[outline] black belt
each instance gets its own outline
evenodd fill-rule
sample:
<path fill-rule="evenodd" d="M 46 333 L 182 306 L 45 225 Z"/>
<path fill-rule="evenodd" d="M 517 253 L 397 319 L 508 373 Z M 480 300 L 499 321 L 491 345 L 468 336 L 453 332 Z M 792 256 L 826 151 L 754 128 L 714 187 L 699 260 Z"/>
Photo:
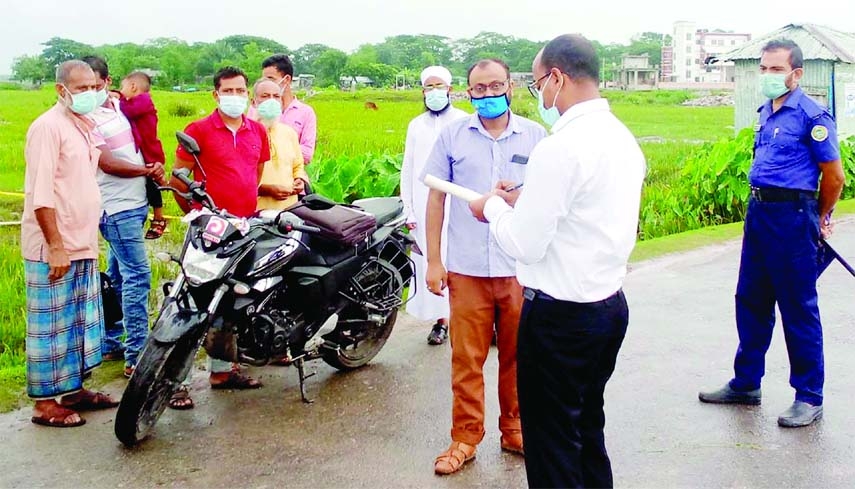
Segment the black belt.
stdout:
<path fill-rule="evenodd" d="M 558 300 L 547 294 L 537 289 L 533 289 L 528 287 L 524 287 L 523 292 L 524 298 L 528 300 L 533 300 L 538 299 L 552 302 Z"/>
<path fill-rule="evenodd" d="M 621 293 L 622 289 L 619 290 L 607 298 L 602 300 L 591 303 L 579 303 L 557 299 L 540 290 L 527 287 L 523 287 L 523 292 L 524 298 L 530 301 L 539 300 L 550 302 L 556 302 L 568 304 L 583 305 L 597 305 L 601 303 L 605 303 Z"/>
<path fill-rule="evenodd" d="M 816 200 L 815 192 L 795 189 L 789 189 L 773 187 L 766 187 L 762 188 L 751 186 L 751 197 L 755 200 L 761 202 L 785 202 L 811 200 Z"/>

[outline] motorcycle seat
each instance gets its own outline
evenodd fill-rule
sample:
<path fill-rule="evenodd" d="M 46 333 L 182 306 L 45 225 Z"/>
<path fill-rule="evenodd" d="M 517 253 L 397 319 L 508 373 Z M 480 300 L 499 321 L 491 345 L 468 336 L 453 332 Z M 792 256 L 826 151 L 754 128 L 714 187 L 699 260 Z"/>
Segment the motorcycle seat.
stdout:
<path fill-rule="evenodd" d="M 403 203 L 399 197 L 376 197 L 356 200 L 352 204 L 375 216 L 378 226 L 382 226 L 398 217 L 403 210 Z"/>

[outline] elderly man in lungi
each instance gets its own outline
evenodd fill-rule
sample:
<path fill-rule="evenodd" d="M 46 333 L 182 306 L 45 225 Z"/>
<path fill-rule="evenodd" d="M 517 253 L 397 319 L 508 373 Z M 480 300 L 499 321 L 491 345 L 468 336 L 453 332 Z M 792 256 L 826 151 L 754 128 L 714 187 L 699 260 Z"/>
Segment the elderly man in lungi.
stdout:
<path fill-rule="evenodd" d="M 95 76 L 91 68 L 83 61 L 73 60 L 59 64 L 56 74 L 57 103 L 33 122 L 27 133 L 25 152 L 26 166 L 24 211 L 22 216 L 21 243 L 25 269 L 27 320 L 26 350 L 27 360 L 27 393 L 35 402 L 32 423 L 56 427 L 71 427 L 85 424 L 80 411 L 115 407 L 118 403 L 107 395 L 83 389 L 83 380 L 87 373 L 101 363 L 101 343 L 104 330 L 97 263 L 98 253 L 98 229 L 101 205 L 96 173 L 100 152 L 96 147 L 103 143 L 92 135 L 92 123 L 84 117 L 96 108 Z"/>

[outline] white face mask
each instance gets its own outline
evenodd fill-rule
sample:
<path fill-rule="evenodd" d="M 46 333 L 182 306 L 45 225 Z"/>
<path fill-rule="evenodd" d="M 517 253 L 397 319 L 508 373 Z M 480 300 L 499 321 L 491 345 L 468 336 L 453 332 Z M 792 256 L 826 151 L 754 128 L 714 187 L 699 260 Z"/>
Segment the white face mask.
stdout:
<path fill-rule="evenodd" d="M 108 97 L 107 91 L 105 87 L 104 89 L 99 90 L 95 92 L 96 100 L 96 106 L 102 106 L 106 101 Z"/>
<path fill-rule="evenodd" d="M 62 97 L 63 103 L 73 112 L 80 115 L 85 115 L 91 113 L 97 107 L 96 103 L 97 99 L 95 90 L 87 90 L 79 93 L 73 94 L 70 91 L 64 84 L 65 93 Z"/>
<path fill-rule="evenodd" d="M 228 95 L 219 95 L 219 107 L 222 112 L 228 116 L 234 118 L 240 117 L 246 109 L 248 104 L 248 99 L 246 96 Z"/>
<path fill-rule="evenodd" d="M 433 112 L 440 112 L 448 106 L 449 102 L 449 95 L 447 89 L 436 88 L 425 93 L 425 104 L 427 108 Z"/>

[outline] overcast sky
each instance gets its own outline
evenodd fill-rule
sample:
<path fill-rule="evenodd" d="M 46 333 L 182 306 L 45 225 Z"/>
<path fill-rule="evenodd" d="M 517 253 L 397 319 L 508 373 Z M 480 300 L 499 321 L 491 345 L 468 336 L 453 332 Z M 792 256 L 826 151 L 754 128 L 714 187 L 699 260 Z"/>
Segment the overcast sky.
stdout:
<path fill-rule="evenodd" d="M 294 50 L 305 43 L 323 43 L 349 52 L 361 44 L 383 41 L 383 37 L 400 34 L 439 34 L 454 38 L 471 37 L 482 31 L 492 31 L 534 40 L 547 40 L 562 33 L 577 32 L 597 41 L 626 43 L 634 33 L 646 31 L 672 33 L 674 20 L 694 20 L 699 28 L 722 29 L 761 35 L 790 23 L 815 23 L 855 33 L 855 6 L 851 0 L 827 0 L 820 2 L 733 0 L 687 0 L 673 1 L 607 0 L 587 2 L 564 0 L 278 0 L 221 1 L 213 0 L 153 0 L 66 2 L 55 0 L 6 0 L 0 8 L 4 22 L 0 34 L 0 74 L 10 73 L 12 60 L 16 55 L 41 53 L 40 43 L 54 36 L 69 38 L 92 45 L 126 42 L 140 43 L 155 37 L 176 37 L 189 42 L 208 42 L 233 34 L 247 34 L 271 38 Z"/>

